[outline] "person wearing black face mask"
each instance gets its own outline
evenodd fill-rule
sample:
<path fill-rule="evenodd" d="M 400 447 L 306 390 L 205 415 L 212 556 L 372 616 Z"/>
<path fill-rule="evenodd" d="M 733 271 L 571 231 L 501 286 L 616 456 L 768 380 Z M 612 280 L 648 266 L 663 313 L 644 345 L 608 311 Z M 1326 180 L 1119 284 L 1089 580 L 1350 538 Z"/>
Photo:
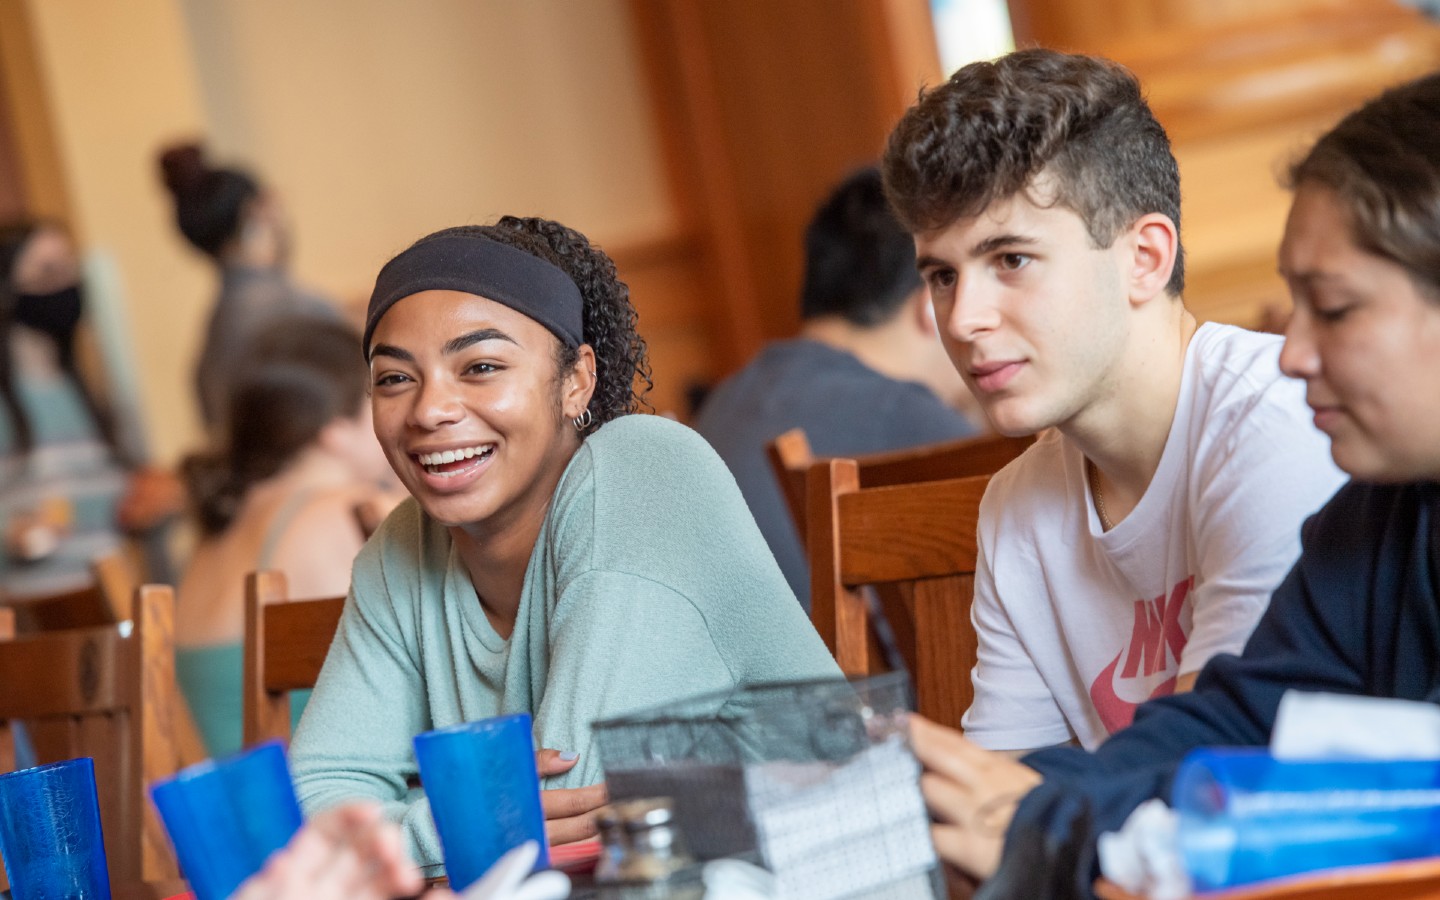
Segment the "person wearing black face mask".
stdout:
<path fill-rule="evenodd" d="M 0 602 L 23 602 L 26 598 L 76 589 L 89 584 L 93 559 L 118 549 L 123 534 L 148 532 L 180 509 L 182 492 L 173 476 L 138 466 L 122 448 L 112 415 L 82 374 L 80 346 L 85 300 L 76 251 L 66 230 L 53 223 L 20 222 L 0 226 L 0 538 Z"/>
<path fill-rule="evenodd" d="M 62 367 L 68 370 L 73 369 L 75 332 L 80 321 L 84 303 L 81 286 L 77 283 L 45 294 L 19 293 L 15 294 L 14 321 L 47 335 L 54 341 Z"/>

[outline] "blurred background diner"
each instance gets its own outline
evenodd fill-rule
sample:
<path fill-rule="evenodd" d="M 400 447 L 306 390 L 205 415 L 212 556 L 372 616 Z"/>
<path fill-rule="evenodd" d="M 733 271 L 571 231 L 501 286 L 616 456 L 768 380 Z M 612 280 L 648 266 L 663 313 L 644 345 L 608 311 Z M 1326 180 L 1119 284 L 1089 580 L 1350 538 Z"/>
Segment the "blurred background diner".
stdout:
<path fill-rule="evenodd" d="M 1440 29 L 1398 0 L 1275 0 L 1211 3 L 1031 0 L 747 0 L 726 4 L 673 0 L 506 3 L 441 0 L 403 11 L 373 0 L 351 5 L 346 15 L 267 0 L 243 5 L 154 0 L 105 9 L 74 1 L 7 0 L 0 8 L 0 217 L 46 217 L 66 222 L 87 252 L 87 282 L 106 342 L 122 351 L 111 386 L 131 398 L 154 458 L 171 463 L 202 442 L 192 380 L 216 297 L 215 268 L 176 231 L 176 200 L 155 174 L 158 153 L 188 141 L 201 145 L 208 171 L 256 171 L 247 208 L 253 231 L 293 228 L 288 278 L 353 310 L 382 261 L 437 222 L 485 222 L 506 210 L 533 210 L 574 224 L 603 244 L 631 285 L 654 357 L 656 408 L 689 419 L 688 397 L 736 371 L 768 341 L 798 333 L 804 226 L 821 199 L 845 174 L 877 158 L 884 136 L 924 82 L 935 82 L 965 60 L 1032 43 L 1111 56 L 1136 70 L 1175 142 L 1185 184 L 1191 306 L 1201 317 L 1256 326 L 1269 308 L 1288 304 L 1272 266 L 1286 200 L 1272 177 L 1278 162 L 1357 100 L 1440 61 Z M 283 227 L 270 204 L 284 197 Z"/>
<path fill-rule="evenodd" d="M 282 437 L 226 408 L 239 389 L 282 389 L 287 365 L 265 363 L 268 321 L 299 313 L 332 330 L 359 324 L 377 270 L 418 236 L 445 224 L 488 223 L 513 210 L 565 221 L 606 250 L 630 289 L 653 369 L 655 411 L 694 424 L 700 400 L 769 346 L 801 335 L 806 223 L 843 178 L 878 159 L 888 133 L 924 84 L 935 84 L 964 63 L 1032 44 L 1106 56 L 1134 69 L 1173 142 L 1183 181 L 1188 307 L 1201 319 L 1269 329 L 1284 324 L 1291 306 L 1274 264 L 1289 201 L 1275 173 L 1346 111 L 1386 87 L 1440 67 L 1440 26 L 1417 0 L 534 0 L 429 0 L 416 4 L 353 0 L 344 5 L 194 0 L 0 0 L 0 223 L 0 294 L 0 524 L 6 541 L 0 605 L 24 609 L 42 598 L 65 600 L 46 628 L 94 623 L 64 612 L 80 589 L 108 594 L 110 620 L 130 619 L 129 592 L 142 581 L 179 584 L 178 639 L 185 652 L 224 647 L 226 679 L 234 677 L 244 572 L 270 564 L 289 572 L 293 597 L 343 594 L 362 527 L 344 511 L 376 478 L 328 454 L 327 429 L 360 428 L 353 384 L 324 399 L 260 401 L 271 416 L 299 401 L 310 425 L 231 486 L 224 515 L 192 462 L 189 486 L 179 478 L 182 459 L 219 461 L 238 453 L 236 437 Z M 318 471 L 325 490 L 346 493 L 324 532 L 325 566 L 307 573 L 266 548 L 311 561 L 323 540 L 283 527 Z M 37 474 L 55 435 L 83 458 Z M 108 584 L 99 558 L 119 551 L 129 569 Z M 198 718 L 235 716 L 190 689 Z M 205 752 L 177 718 L 181 758 Z M 208 725 L 215 750 L 235 744 Z"/>

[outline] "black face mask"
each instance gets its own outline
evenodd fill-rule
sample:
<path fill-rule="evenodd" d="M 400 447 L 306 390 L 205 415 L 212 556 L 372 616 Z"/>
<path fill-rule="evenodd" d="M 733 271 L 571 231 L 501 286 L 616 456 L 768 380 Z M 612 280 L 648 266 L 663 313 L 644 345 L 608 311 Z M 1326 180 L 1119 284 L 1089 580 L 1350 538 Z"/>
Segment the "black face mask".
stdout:
<path fill-rule="evenodd" d="M 74 334 L 80 320 L 83 307 L 83 296 L 79 285 L 74 285 L 49 294 L 17 294 L 15 300 L 14 321 L 50 336 L 56 343 L 63 357 L 71 354 Z"/>

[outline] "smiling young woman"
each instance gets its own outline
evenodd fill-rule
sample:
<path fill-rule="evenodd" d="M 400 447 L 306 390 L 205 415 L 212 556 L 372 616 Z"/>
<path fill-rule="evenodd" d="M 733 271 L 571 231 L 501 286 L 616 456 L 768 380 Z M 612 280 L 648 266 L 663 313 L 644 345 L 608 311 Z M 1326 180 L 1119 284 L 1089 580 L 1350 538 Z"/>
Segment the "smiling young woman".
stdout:
<path fill-rule="evenodd" d="M 588 814 L 605 796 L 588 728 L 592 721 L 681 697 L 758 682 L 839 675 L 834 663 L 786 585 L 725 466 L 702 438 L 679 424 L 637 412 L 636 382 L 648 383 L 648 367 L 627 291 L 609 258 L 577 232 L 548 220 L 507 217 L 494 226 L 448 229 L 422 239 L 382 268 L 372 297 L 364 343 L 370 364 L 375 431 L 391 465 L 411 495 L 376 533 L 356 562 L 347 609 L 292 748 L 298 791 L 310 811 L 359 797 L 378 798 L 402 825 L 421 863 L 441 858 L 428 807 L 415 789 L 411 737 L 429 729 L 506 713 L 531 712 L 538 746 L 566 752 L 566 762 L 542 753 L 552 843 L 592 834 Z"/>

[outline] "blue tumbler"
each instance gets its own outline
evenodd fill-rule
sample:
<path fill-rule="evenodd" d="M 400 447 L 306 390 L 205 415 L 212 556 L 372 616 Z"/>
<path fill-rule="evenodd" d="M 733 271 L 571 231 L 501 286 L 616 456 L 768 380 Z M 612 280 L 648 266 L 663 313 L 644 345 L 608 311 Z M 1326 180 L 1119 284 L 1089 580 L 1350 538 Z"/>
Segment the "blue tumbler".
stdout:
<path fill-rule="evenodd" d="M 35 767 L 0 775 L 0 849 L 13 900 L 110 900 L 110 890 L 92 758 L 87 757 Z"/>
<path fill-rule="evenodd" d="M 1188 755 L 1177 773 L 1172 792 L 1172 806 L 1179 815 L 1178 843 L 1196 889 L 1210 890 L 1318 870 L 1412 859 L 1440 854 L 1440 760 L 1402 761 L 1278 761 L 1263 750 L 1199 750 Z"/>
<path fill-rule="evenodd" d="M 171 779 L 153 785 L 150 791 L 176 851 L 177 859 L 198 900 L 223 900 L 233 894 L 244 880 L 260 870 L 270 855 L 287 844 L 303 823 L 282 744 L 273 740 L 219 761 L 210 761 L 189 767 Z"/>
<path fill-rule="evenodd" d="M 414 739 L 417 762 L 444 853 L 446 870 L 452 889 L 461 891 L 480 878 L 506 852 L 530 839 L 539 843 L 541 850 L 535 868 L 546 868 L 549 864 L 530 714 L 522 713 L 472 722 L 421 734 Z"/>

